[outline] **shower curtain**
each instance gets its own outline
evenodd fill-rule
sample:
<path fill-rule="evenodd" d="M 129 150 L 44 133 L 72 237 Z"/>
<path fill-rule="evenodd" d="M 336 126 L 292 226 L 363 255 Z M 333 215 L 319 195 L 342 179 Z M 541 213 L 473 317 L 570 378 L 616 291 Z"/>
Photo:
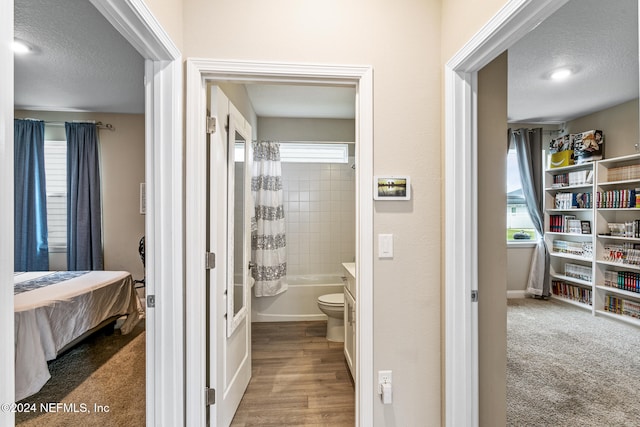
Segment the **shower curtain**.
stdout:
<path fill-rule="evenodd" d="M 279 143 L 267 141 L 253 142 L 253 164 L 251 188 L 254 201 L 255 216 L 252 220 L 252 235 L 251 254 L 254 265 L 252 269 L 252 276 L 255 281 L 254 292 L 257 297 L 277 295 L 287 290 L 288 286 L 286 278 L 287 265 L 286 260 L 286 243 L 280 153 Z"/>

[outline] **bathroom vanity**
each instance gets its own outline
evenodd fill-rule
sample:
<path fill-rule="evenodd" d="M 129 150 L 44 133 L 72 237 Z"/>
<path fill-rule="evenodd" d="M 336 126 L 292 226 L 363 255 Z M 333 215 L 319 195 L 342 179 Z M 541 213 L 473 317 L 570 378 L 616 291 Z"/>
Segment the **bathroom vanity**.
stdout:
<path fill-rule="evenodd" d="M 355 381 L 356 363 L 356 309 L 357 293 L 355 275 L 355 263 L 342 263 L 345 274 L 343 278 L 344 284 L 344 326 L 345 330 L 344 337 L 344 350 L 345 358 L 352 375 Z"/>

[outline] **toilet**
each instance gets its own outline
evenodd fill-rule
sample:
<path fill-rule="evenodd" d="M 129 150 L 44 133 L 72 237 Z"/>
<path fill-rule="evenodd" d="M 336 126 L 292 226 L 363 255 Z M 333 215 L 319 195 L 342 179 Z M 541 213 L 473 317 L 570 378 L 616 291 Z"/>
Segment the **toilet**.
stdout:
<path fill-rule="evenodd" d="M 326 339 L 330 341 L 344 342 L 344 293 L 335 293 L 333 294 L 327 294 L 318 297 L 317 301 L 319 309 L 328 316 Z"/>

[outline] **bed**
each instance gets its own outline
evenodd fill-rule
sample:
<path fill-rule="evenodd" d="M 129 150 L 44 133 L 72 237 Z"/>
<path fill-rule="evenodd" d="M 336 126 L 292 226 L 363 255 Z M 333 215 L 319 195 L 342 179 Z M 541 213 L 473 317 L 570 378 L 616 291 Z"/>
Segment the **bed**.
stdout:
<path fill-rule="evenodd" d="M 131 274 L 124 271 L 49 271 L 45 272 L 14 272 L 15 350 L 15 375 L 16 401 L 21 400 L 39 391 L 50 378 L 47 362 L 51 360 L 92 332 L 121 317 L 126 316 L 120 330 L 124 334 L 129 333 L 139 321 L 142 308 L 136 292 Z"/>

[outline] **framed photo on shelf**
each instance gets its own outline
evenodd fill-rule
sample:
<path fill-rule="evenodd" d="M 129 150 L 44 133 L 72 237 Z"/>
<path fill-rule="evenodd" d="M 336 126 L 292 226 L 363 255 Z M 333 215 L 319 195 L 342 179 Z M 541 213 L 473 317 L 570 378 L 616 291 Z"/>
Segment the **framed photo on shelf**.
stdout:
<path fill-rule="evenodd" d="M 582 220 L 584 221 L 580 221 L 581 225 L 582 234 L 591 234 L 591 225 L 590 221 L 588 221 Z"/>
<path fill-rule="evenodd" d="M 410 176 L 374 176 L 374 200 L 410 200 Z"/>

